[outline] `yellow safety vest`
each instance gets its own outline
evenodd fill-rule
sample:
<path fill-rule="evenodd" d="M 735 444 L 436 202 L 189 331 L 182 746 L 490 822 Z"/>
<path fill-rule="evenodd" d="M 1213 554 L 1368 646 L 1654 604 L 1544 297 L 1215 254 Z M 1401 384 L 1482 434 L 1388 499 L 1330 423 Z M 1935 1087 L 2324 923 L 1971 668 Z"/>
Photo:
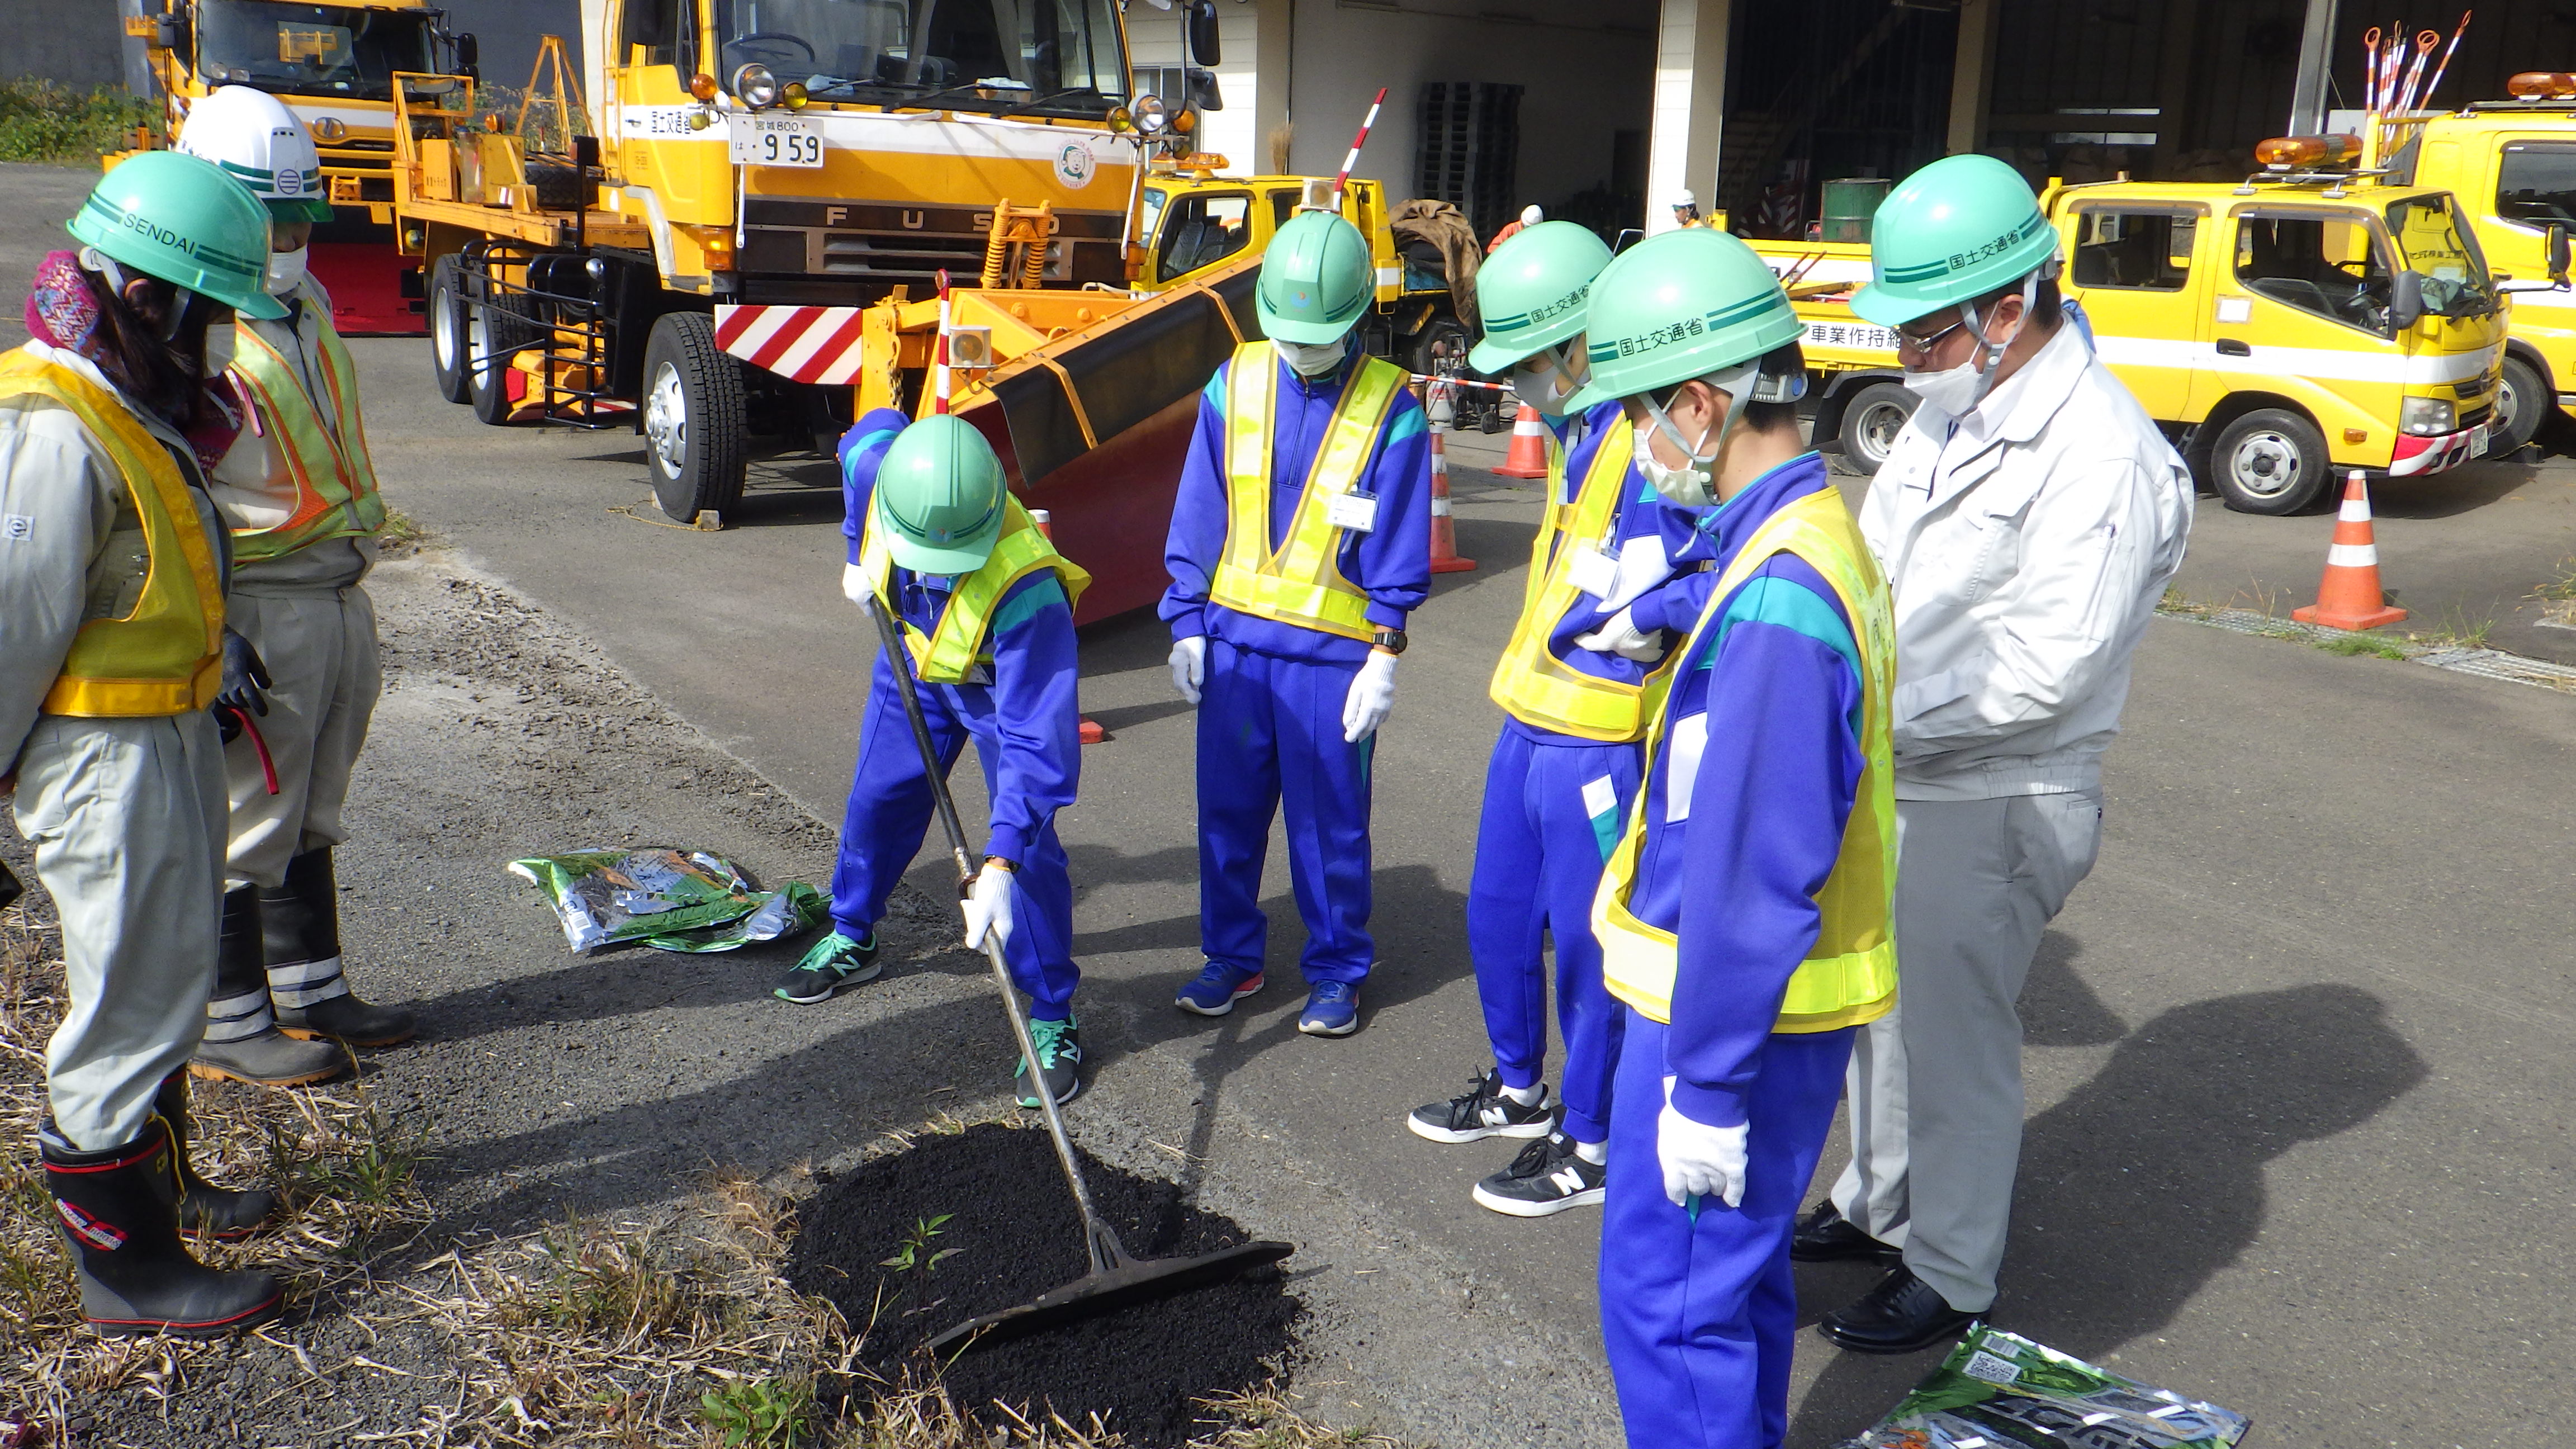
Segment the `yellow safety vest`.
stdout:
<path fill-rule="evenodd" d="M 92 619 L 81 626 L 41 707 L 46 713 L 86 717 L 152 717 L 184 714 L 210 706 L 221 689 L 222 583 L 216 551 L 206 534 L 189 484 L 172 455 L 113 394 L 71 368 L 16 349 L 0 359 L 0 399 L 36 394 L 69 409 L 103 447 L 124 480 L 145 536 L 148 558 L 144 586 L 132 612 L 120 618 Z"/>
<path fill-rule="evenodd" d="M 283 460 L 296 489 L 296 503 L 288 519 L 268 528 L 233 530 L 236 563 L 276 558 L 328 538 L 374 534 L 382 525 L 384 515 L 359 413 L 355 367 L 340 340 L 325 320 L 319 332 L 321 375 L 337 431 L 325 427 L 293 364 L 248 322 L 236 323 L 237 357 L 230 371 L 248 389 L 271 443 Z"/>
<path fill-rule="evenodd" d="M 1896 872 L 1896 816 L 1892 787 L 1891 704 L 1895 650 L 1891 606 L 1883 580 L 1838 492 L 1827 489 L 1789 503 L 1758 527 L 1721 577 L 1680 656 L 1693 656 L 1726 602 L 1770 557 L 1786 551 L 1810 565 L 1833 587 L 1855 629 L 1862 667 L 1864 768 L 1836 864 L 1815 898 L 1821 914 L 1818 940 L 1789 980 L 1774 1031 L 1788 1034 L 1830 1031 L 1874 1021 L 1892 1008 L 1899 978 L 1892 924 L 1892 893 Z M 1641 787 L 1596 895 L 1592 925 L 1603 948 L 1605 979 L 1613 995 L 1655 1020 L 1668 1023 L 1677 971 L 1677 937 L 1637 918 L 1627 908 L 1646 831 L 1647 791 Z M 1669 713 L 1659 713 L 1647 740 L 1647 780 L 1662 742 Z"/>
<path fill-rule="evenodd" d="M 1275 348 L 1264 340 L 1238 346 L 1229 369 L 1226 425 L 1228 521 L 1225 549 L 1210 585 L 1210 601 L 1246 614 L 1364 641 L 1375 635 L 1366 613 L 1368 596 L 1342 576 L 1337 561 L 1345 530 L 1327 519 L 1331 501 L 1355 489 L 1368 465 L 1377 433 L 1407 381 L 1404 370 L 1375 357 L 1362 357 L 1330 419 L 1282 546 L 1274 553 L 1269 546 L 1276 373 Z"/>
<path fill-rule="evenodd" d="M 1071 604 L 1077 602 L 1091 580 L 1089 574 L 1060 555 L 1015 498 L 1006 497 L 1004 526 L 987 561 L 975 572 L 958 580 L 935 630 L 926 636 L 901 614 L 890 594 L 892 558 L 876 532 L 872 509 L 864 532 L 860 569 L 879 605 L 900 623 L 919 679 L 935 683 L 962 683 L 975 666 L 992 662 L 988 646 L 993 611 L 1014 584 L 1042 568 L 1054 568 Z"/>
<path fill-rule="evenodd" d="M 1493 674 L 1489 697 L 1520 722 L 1575 737 L 1617 743 L 1637 740 L 1645 734 L 1648 703 L 1661 696 L 1665 669 L 1650 670 L 1646 680 L 1636 685 L 1583 673 L 1552 654 L 1550 634 L 1582 595 L 1570 575 L 1577 548 L 1599 542 L 1606 534 L 1625 492 L 1635 437 L 1625 417 L 1609 426 L 1573 502 L 1551 505 L 1535 539 L 1520 617 Z M 1560 496 L 1566 458 L 1551 436 L 1551 498 Z"/>

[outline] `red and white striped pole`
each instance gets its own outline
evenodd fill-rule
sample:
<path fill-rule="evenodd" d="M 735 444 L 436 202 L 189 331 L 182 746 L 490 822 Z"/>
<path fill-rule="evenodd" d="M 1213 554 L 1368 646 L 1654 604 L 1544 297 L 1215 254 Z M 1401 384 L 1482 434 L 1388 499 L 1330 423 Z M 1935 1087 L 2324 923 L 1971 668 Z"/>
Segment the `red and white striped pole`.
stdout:
<path fill-rule="evenodd" d="M 952 313 L 949 274 L 944 268 L 936 272 L 939 305 L 938 326 L 935 349 L 934 397 L 933 410 L 935 414 L 944 415 L 950 413 L 951 379 L 949 344 Z"/>
<path fill-rule="evenodd" d="M 1334 208 L 1338 209 L 1347 180 L 1355 166 L 1370 130 L 1389 90 L 1382 86 L 1375 96 L 1335 179 L 1333 195 Z"/>

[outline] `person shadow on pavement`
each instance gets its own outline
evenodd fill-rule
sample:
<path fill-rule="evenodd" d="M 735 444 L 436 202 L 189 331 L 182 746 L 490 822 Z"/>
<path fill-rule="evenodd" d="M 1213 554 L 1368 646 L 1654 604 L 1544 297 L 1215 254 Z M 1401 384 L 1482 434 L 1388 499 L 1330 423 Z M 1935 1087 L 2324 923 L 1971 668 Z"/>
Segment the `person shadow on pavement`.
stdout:
<path fill-rule="evenodd" d="M 2388 1023 L 2381 999 L 2349 984 L 2319 983 L 2202 1001 L 2168 1010 L 2122 1040 L 2097 1076 L 2027 1123 L 1996 1325 L 2092 1362 L 2165 1328 L 2211 1278 L 2234 1263 L 2259 1237 L 2266 1217 L 2266 1164 L 2306 1142 L 2333 1137 L 2370 1119 L 2426 1079 L 2427 1066 Z M 1895 1358 L 1836 1353 L 1796 1407 L 1787 1441 L 1792 1449 L 1821 1449 L 1867 1429 L 1948 1352 L 1948 1345 Z M 2224 1399 L 2220 1385 L 2180 1384 L 2167 1387 Z"/>

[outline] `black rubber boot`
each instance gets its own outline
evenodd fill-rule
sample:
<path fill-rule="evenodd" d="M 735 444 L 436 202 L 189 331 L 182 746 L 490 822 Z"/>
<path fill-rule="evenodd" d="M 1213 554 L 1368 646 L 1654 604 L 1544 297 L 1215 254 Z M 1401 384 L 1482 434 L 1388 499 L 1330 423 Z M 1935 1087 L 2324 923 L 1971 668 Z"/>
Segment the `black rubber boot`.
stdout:
<path fill-rule="evenodd" d="M 264 963 L 259 891 L 245 886 L 224 895 L 215 989 L 208 1007 L 207 1031 L 188 1068 L 195 1076 L 279 1087 L 312 1084 L 338 1075 L 348 1067 L 345 1053 L 337 1044 L 291 1038 L 279 1031 L 273 1014 Z"/>
<path fill-rule="evenodd" d="M 265 1224 L 277 1207 L 275 1196 L 263 1190 L 232 1190 L 216 1187 L 195 1172 L 188 1147 L 192 1136 L 187 1073 L 177 1070 L 164 1079 L 155 1095 L 155 1110 L 169 1126 L 174 1162 L 180 1185 L 177 1213 L 180 1229 L 229 1241 L 247 1236 Z"/>
<path fill-rule="evenodd" d="M 260 891 L 267 979 L 279 1030 L 300 1039 L 330 1038 L 356 1046 L 383 1046 L 410 1039 L 416 1028 L 410 1011 L 367 1003 L 350 992 L 343 975 L 338 927 L 337 888 L 329 846 L 292 857 L 281 889 Z"/>
<path fill-rule="evenodd" d="M 61 1225 L 74 1250 L 84 1318 L 101 1336 L 120 1337 L 165 1333 L 186 1338 L 215 1338 L 270 1322 L 280 1314 L 283 1292 L 277 1278 L 263 1271 L 216 1271 L 197 1262 L 180 1242 L 176 1213 L 179 1185 L 167 1124 L 155 1117 L 132 1143 L 103 1152 L 78 1152 L 48 1126 L 39 1135 L 40 1156 Z"/>

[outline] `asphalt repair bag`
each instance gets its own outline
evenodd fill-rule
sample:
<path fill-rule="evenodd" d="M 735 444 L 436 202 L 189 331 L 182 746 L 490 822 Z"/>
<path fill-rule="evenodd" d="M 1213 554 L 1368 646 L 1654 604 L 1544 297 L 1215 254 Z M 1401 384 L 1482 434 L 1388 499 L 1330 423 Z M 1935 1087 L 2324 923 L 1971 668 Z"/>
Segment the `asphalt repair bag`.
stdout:
<path fill-rule="evenodd" d="M 732 862 L 709 853 L 650 848 L 585 852 L 512 861 L 507 869 L 537 886 L 552 904 L 574 953 L 583 955 L 606 945 L 638 943 L 664 950 L 697 953 L 722 951 L 799 932 L 821 922 L 827 905 L 810 885 L 795 881 L 774 892 L 763 892 Z"/>
<path fill-rule="evenodd" d="M 2247 1416 L 2131 1380 L 2007 1332 L 1980 1326 L 1876 1426 L 1838 1449 L 2235 1449 L 2251 1425 Z"/>

